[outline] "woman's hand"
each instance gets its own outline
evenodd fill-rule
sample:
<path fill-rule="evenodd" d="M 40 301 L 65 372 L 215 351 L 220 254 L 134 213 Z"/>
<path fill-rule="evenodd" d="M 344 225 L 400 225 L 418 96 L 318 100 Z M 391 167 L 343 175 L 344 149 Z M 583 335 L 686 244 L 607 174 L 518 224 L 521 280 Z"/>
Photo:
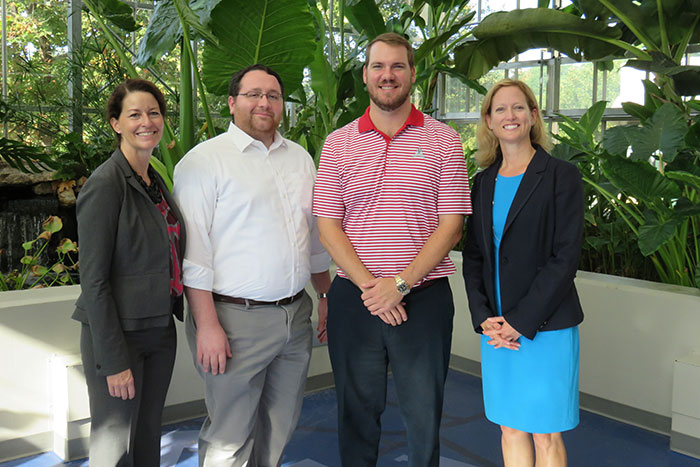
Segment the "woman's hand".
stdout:
<path fill-rule="evenodd" d="M 517 331 L 508 324 L 504 317 L 499 316 L 488 318 L 482 322 L 481 327 L 483 330 L 483 334 L 491 338 L 487 343 L 495 348 L 506 348 L 512 350 L 518 350 L 521 344 L 517 341 L 521 335 Z"/>
<path fill-rule="evenodd" d="M 131 370 L 128 369 L 113 375 L 106 376 L 110 396 L 115 397 L 119 397 L 124 400 L 135 398 L 135 385 L 133 376 Z"/>

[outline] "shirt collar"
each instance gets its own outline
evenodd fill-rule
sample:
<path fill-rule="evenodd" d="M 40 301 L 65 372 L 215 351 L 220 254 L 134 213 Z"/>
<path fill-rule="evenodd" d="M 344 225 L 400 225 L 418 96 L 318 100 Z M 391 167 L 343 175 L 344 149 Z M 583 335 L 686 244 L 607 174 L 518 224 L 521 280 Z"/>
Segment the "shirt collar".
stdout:
<path fill-rule="evenodd" d="M 256 145 L 265 150 L 266 152 L 271 151 L 286 144 L 284 139 L 278 131 L 275 132 L 273 142 L 269 149 L 260 141 L 255 139 L 235 125 L 233 122 L 230 122 L 228 132 L 232 137 L 234 143 L 240 152 L 244 152 L 246 148 L 252 145 Z"/>
<path fill-rule="evenodd" d="M 405 128 L 410 125 L 420 127 L 424 126 L 424 114 L 420 112 L 412 103 L 411 108 L 411 112 L 401 128 L 397 131 L 397 135 Z M 386 137 L 381 131 L 376 128 L 369 115 L 370 107 L 368 107 L 363 115 L 359 118 L 358 129 L 360 133 L 364 133 L 373 130 L 381 134 Z"/>

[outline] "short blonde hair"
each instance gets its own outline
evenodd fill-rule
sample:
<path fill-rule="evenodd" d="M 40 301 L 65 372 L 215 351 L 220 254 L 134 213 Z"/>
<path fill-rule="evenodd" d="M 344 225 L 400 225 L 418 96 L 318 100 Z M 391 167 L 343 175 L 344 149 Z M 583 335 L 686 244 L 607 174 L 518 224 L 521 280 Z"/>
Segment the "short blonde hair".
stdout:
<path fill-rule="evenodd" d="M 478 148 L 474 155 L 475 160 L 480 167 L 489 167 L 497 158 L 501 153 L 499 142 L 486 122 L 486 116 L 490 114 L 493 97 L 499 90 L 505 87 L 515 86 L 522 91 L 526 98 L 526 101 L 530 111 L 537 110 L 534 123 L 530 131 L 530 137 L 531 143 L 541 146 L 545 150 L 549 152 L 551 145 L 541 112 L 533 92 L 527 84 L 519 80 L 507 79 L 503 79 L 492 86 L 484 98 L 481 109 L 481 116 L 476 135 Z"/>

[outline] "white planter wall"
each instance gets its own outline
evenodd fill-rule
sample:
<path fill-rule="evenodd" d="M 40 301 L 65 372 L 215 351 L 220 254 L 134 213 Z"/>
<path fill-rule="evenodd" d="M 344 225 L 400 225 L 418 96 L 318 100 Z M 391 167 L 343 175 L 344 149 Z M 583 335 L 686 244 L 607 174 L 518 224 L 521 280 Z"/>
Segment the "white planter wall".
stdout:
<path fill-rule="evenodd" d="M 700 290 L 580 271 L 575 281 L 586 317 L 580 327 L 580 378 L 581 404 L 585 408 L 666 434 L 670 433 L 674 361 L 700 349 Z M 480 361 L 478 336 L 473 332 L 467 306 L 461 306 L 466 300 L 461 273 L 461 255 L 454 252 L 451 256 L 459 272 L 450 279 L 457 306 L 452 354 L 469 362 Z"/>
<path fill-rule="evenodd" d="M 36 290 L 0 292 L 0 461 L 52 450 L 61 456 L 73 458 L 85 455 L 89 430 L 89 409 L 79 353 L 80 324 L 70 318 L 80 291 L 79 285 Z M 195 370 L 184 333 L 184 325 L 176 320 L 178 332 L 178 348 L 173 378 L 169 389 L 164 416 L 167 422 L 203 415 L 203 383 Z M 319 384 L 329 383 L 330 364 L 326 347 L 314 347 L 308 376 Z"/>
<path fill-rule="evenodd" d="M 576 281 L 584 309 L 585 319 L 580 328 L 581 348 L 580 386 L 582 406 L 616 418 L 669 434 L 671 430 L 671 413 L 674 361 L 700 350 L 700 294 L 697 290 L 583 272 L 579 272 Z M 89 424 L 84 386 L 80 382 L 79 353 L 79 324 L 69 318 L 80 289 L 76 286 L 0 294 L 0 449 L 0 461 L 54 449 L 60 453 L 62 443 L 71 452 L 84 451 Z M 202 409 L 202 382 L 194 370 L 181 324 L 178 323 L 178 354 L 173 379 L 166 404 L 166 415 L 171 420 L 184 417 Z M 454 366 L 478 373 L 479 339 L 472 329 L 461 273 L 461 255 L 452 254 L 459 272 L 450 278 L 456 306 L 452 352 Z M 330 384 L 330 367 L 326 346 L 314 347 L 309 375 L 314 387 Z M 64 400 L 65 407 L 60 407 L 51 400 Z M 63 357 L 64 363 L 56 364 Z"/>

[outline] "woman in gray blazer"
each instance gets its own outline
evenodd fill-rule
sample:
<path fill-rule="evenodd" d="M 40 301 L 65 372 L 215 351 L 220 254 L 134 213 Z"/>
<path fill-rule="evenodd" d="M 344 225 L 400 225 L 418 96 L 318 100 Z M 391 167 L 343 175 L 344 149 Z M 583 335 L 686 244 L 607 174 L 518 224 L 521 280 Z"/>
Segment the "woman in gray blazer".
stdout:
<path fill-rule="evenodd" d="M 90 401 L 91 420 L 90 466 L 158 466 L 160 462 L 160 434 L 162 413 L 175 359 L 176 337 L 173 315 L 182 320 L 183 301 L 182 266 L 185 244 L 185 226 L 180 213 L 164 182 L 150 165 L 150 155 L 161 139 L 164 126 L 165 102 L 162 94 L 152 82 L 133 78 L 119 85 L 112 94 L 107 104 L 107 114 L 119 145 L 110 158 L 97 168 L 84 185 L 77 200 L 81 292 L 73 317 L 82 323 L 81 352 Z"/>
<path fill-rule="evenodd" d="M 544 123 L 534 95 L 525 83 L 515 80 L 504 80 L 495 84 L 485 97 L 481 111 L 482 118 L 477 133 L 479 149 L 475 157 L 484 170 L 476 175 L 472 189 L 473 215 L 468 219 L 466 241 L 463 253 L 463 272 L 474 329 L 481 334 L 482 381 L 486 418 L 501 426 L 504 466 L 566 466 L 566 451 L 560 432 L 574 428 L 579 422 L 578 387 L 579 343 L 577 326 L 584 318 L 574 283 L 583 235 L 584 198 L 581 177 L 575 165 L 551 157 L 546 151 L 548 144 Z"/>

